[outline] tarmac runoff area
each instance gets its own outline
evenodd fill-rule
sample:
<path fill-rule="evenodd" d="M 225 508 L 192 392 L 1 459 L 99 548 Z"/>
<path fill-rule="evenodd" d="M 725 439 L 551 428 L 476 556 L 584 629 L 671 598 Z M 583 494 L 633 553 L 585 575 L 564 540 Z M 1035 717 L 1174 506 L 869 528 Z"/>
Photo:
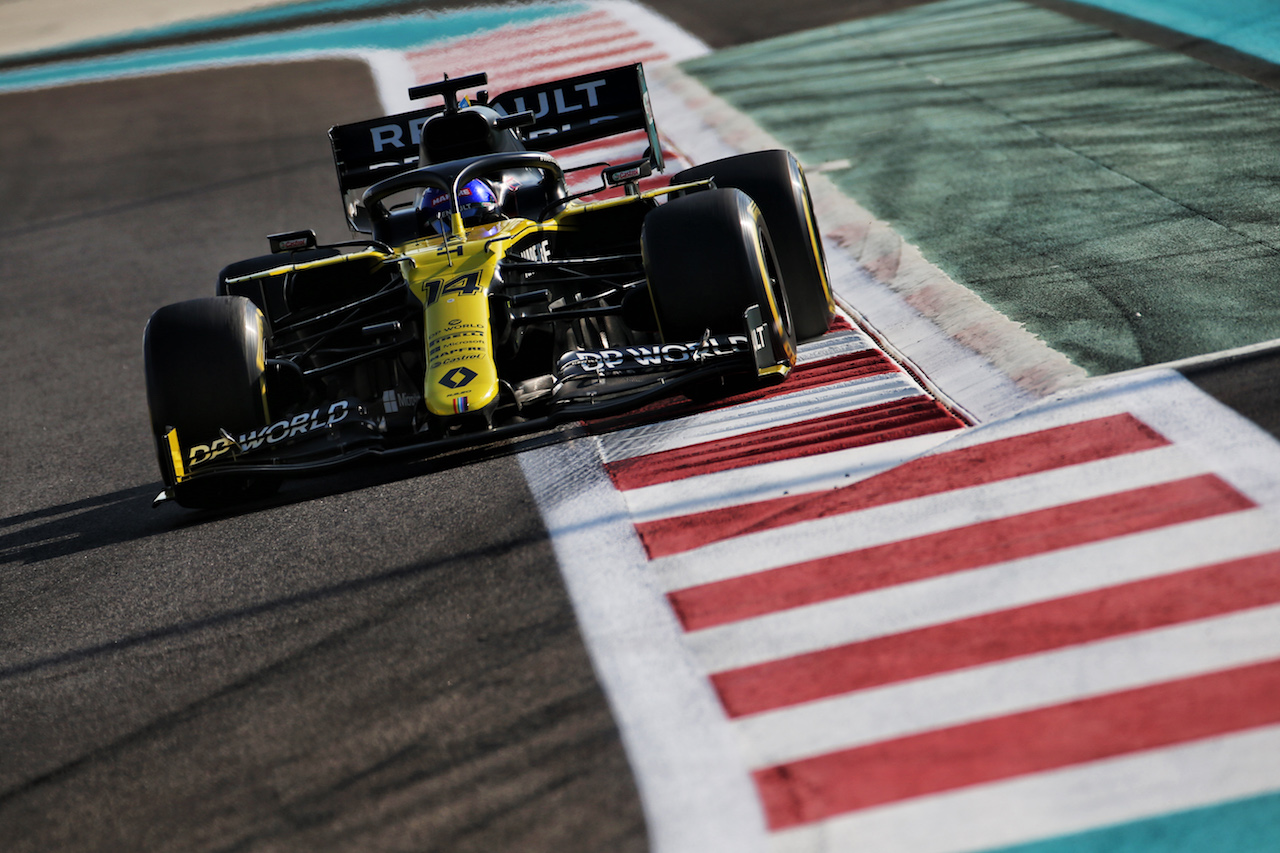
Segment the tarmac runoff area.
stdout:
<path fill-rule="evenodd" d="M 1202 62 L 1023 2 L 947 1 L 720 51 L 684 64 L 684 69 L 811 164 L 830 164 L 826 177 L 958 283 L 1094 376 L 1280 338 L 1280 246 L 1273 216 L 1280 203 L 1274 167 L 1280 92 Z M 980 351 L 987 345 L 968 310 L 934 301 L 935 292 L 898 273 L 899 244 L 869 238 L 865 227 L 838 236 L 866 267 L 956 338 Z M 1039 389 L 1070 383 L 1068 373 L 1044 380 L 1020 375 L 1017 361 L 1005 371 Z"/>

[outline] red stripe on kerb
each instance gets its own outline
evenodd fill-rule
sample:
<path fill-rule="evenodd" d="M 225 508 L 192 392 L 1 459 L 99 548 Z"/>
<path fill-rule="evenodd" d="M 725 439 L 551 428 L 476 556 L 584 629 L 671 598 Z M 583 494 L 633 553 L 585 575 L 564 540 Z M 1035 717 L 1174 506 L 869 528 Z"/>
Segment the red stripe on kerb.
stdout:
<path fill-rule="evenodd" d="M 1203 739 L 1280 722 L 1280 662 L 1271 662 L 1190 678 L 841 751 L 755 771 L 753 775 L 763 801 L 769 828 L 775 831 L 874 806 L 965 787 Z"/>
<path fill-rule="evenodd" d="M 798 458 L 929 433 L 961 428 L 964 424 L 930 397 L 916 396 L 694 445 L 621 460 L 606 464 L 605 469 L 618 489 L 627 490 L 695 476 L 771 462 Z M 636 526 L 649 549 L 645 524 Z M 650 557 L 670 552 L 650 548 Z"/>
<path fill-rule="evenodd" d="M 867 591 L 974 568 L 1254 507 L 1254 503 L 1215 475 L 1209 474 L 1004 518 L 675 591 L 667 596 L 686 630 L 693 631 Z"/>
<path fill-rule="evenodd" d="M 854 328 L 850 320 L 841 314 L 837 314 L 833 319 L 830 326 L 828 327 L 827 334 L 831 334 L 843 331 L 852 331 Z"/>
<path fill-rule="evenodd" d="M 651 558 L 688 550 L 725 539 L 942 492 L 971 487 L 1168 445 L 1167 440 L 1128 413 L 1063 426 L 915 459 L 866 480 L 836 490 L 784 497 L 636 525 Z"/>
<path fill-rule="evenodd" d="M 715 674 L 711 678 L 730 717 L 740 717 L 888 684 L 1215 616 L 1280 601 L 1280 555 L 1279 551 L 893 635 Z"/>
<path fill-rule="evenodd" d="M 874 349 L 867 349 L 831 358 L 799 365 L 791 373 L 785 381 L 775 385 L 717 399 L 696 401 L 679 395 L 667 398 L 618 417 L 587 421 L 587 432 L 598 433 L 705 412 L 876 375 L 901 372 L 900 368 L 881 351 Z"/>

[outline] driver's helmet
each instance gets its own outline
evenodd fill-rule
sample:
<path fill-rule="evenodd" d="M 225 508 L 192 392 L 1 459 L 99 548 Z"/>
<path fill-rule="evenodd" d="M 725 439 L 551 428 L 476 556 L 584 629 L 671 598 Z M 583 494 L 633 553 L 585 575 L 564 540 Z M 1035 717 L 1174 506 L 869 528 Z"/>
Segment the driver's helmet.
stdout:
<path fill-rule="evenodd" d="M 459 189 L 459 205 L 465 227 L 497 221 L 502 218 L 497 194 L 490 184 L 482 179 L 474 179 Z M 439 223 L 437 230 L 447 230 L 452 206 L 449 192 L 433 187 L 428 187 L 424 191 L 417 205 L 419 220 L 425 227 L 435 227 Z"/>

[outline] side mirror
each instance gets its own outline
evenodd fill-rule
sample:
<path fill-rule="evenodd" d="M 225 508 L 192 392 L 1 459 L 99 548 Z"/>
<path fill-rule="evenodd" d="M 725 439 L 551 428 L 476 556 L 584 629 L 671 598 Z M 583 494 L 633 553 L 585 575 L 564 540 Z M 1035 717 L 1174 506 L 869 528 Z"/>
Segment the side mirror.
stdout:
<path fill-rule="evenodd" d="M 271 253 L 274 254 L 315 248 L 317 244 L 317 238 L 314 230 L 307 229 L 296 231 L 269 235 L 268 239 Z"/>
<path fill-rule="evenodd" d="M 533 112 L 529 110 L 499 117 L 496 123 L 497 130 L 516 128 L 521 128 L 534 125 L 536 123 Z"/>
<path fill-rule="evenodd" d="M 633 195 L 638 193 L 638 181 L 653 174 L 652 161 L 647 157 L 642 159 L 607 168 L 602 171 L 602 179 L 606 187 L 614 187 L 625 186 L 628 194 Z"/>

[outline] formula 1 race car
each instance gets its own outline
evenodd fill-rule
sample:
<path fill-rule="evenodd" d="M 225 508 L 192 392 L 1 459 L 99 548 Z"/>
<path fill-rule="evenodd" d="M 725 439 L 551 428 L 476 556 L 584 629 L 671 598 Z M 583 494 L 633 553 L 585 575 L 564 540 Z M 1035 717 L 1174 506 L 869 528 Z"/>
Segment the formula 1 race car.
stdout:
<path fill-rule="evenodd" d="M 357 240 L 320 246 L 311 230 L 270 236 L 271 254 L 230 264 L 220 273 L 215 296 L 163 306 L 148 321 L 144 344 L 148 402 L 165 487 L 155 503 L 171 500 L 188 507 L 216 507 L 270 494 L 285 476 L 321 472 L 360 458 L 427 455 L 571 421 L 610 416 L 674 393 L 706 395 L 784 379 L 796 361 L 796 342 L 823 335 L 835 313 L 826 264 L 803 171 L 785 150 L 740 155 L 681 171 L 667 185 L 641 190 L 640 181 L 665 168 L 641 65 L 631 65 L 487 97 L 483 73 L 412 88 L 410 98 L 443 98 L 443 104 L 329 130 L 347 220 Z M 547 152 L 623 133 L 648 137 L 643 159 L 614 165 L 599 163 L 601 185 L 570 195 L 561 164 Z"/>

